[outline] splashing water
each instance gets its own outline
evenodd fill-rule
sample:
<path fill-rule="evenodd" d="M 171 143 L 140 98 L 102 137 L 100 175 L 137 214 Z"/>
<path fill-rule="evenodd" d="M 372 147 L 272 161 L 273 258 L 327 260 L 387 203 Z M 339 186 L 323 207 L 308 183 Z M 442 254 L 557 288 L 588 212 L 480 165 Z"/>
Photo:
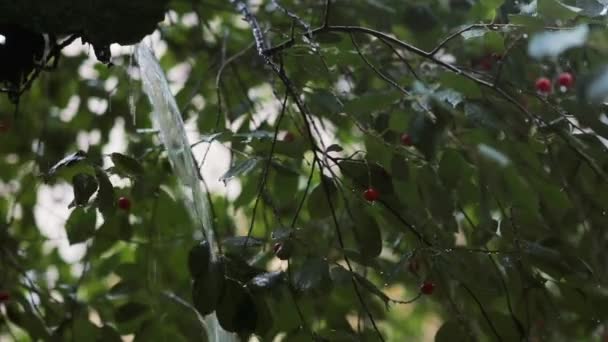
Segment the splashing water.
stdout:
<path fill-rule="evenodd" d="M 150 49 L 146 45 L 139 43 L 135 49 L 135 56 L 140 69 L 143 90 L 152 105 L 155 124 L 160 131 L 161 138 L 168 153 L 170 161 L 180 183 L 182 197 L 194 223 L 203 228 L 203 232 L 209 244 L 213 261 L 217 258 L 214 247 L 212 220 L 208 201 L 198 176 L 198 170 L 191 151 L 190 145 L 186 137 L 183 121 L 175 100 L 170 91 L 164 72 Z M 238 340 L 235 335 L 225 331 L 220 326 L 214 313 L 205 317 L 209 340 L 213 342 L 230 342 Z"/>

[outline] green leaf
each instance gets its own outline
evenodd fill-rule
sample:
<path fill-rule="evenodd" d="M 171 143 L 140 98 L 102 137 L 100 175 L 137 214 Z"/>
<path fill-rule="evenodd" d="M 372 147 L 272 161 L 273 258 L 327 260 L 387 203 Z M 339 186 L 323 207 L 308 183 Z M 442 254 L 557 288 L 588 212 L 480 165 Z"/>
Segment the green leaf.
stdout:
<path fill-rule="evenodd" d="M 386 307 L 388 308 L 388 306 L 390 302 L 390 298 L 381 290 L 366 278 L 356 273 L 352 273 L 357 281 L 364 289 L 377 297 L 381 300 L 382 300 Z"/>
<path fill-rule="evenodd" d="M 104 325 L 101 329 L 100 331 L 99 340 L 102 342 L 122 342 L 122 338 L 118 331 L 112 327 L 108 325 Z"/>
<path fill-rule="evenodd" d="M 445 151 L 440 162 L 438 171 L 442 182 L 448 189 L 455 189 L 459 183 L 460 179 L 465 171 L 466 163 L 460 154 L 455 150 L 450 149 Z"/>
<path fill-rule="evenodd" d="M 133 177 L 140 176 L 144 173 L 144 169 L 142 165 L 135 159 L 129 156 L 123 154 L 117 153 L 111 153 L 111 159 L 119 173 L 125 175 Z"/>
<path fill-rule="evenodd" d="M 192 284 L 192 298 L 194 306 L 201 316 L 205 316 L 213 312 L 217 308 L 220 297 L 224 290 L 225 285 L 224 274 L 224 266 L 221 262 L 211 262 L 207 271 L 207 272 L 199 274 Z"/>
<path fill-rule="evenodd" d="M 251 159 L 247 159 L 243 161 L 237 163 L 232 166 L 225 174 L 221 176 L 219 180 L 225 183 L 233 178 L 238 177 L 242 175 L 245 175 L 255 168 L 257 165 L 259 160 L 256 157 Z"/>
<path fill-rule="evenodd" d="M 351 208 L 350 212 L 353 216 L 353 232 L 359 251 L 364 258 L 373 258 L 379 256 L 382 250 L 382 238 L 380 230 L 375 220 L 367 211 L 363 206 L 356 206 Z"/>
<path fill-rule="evenodd" d="M 14 324 L 25 330 L 29 336 L 31 336 L 33 340 L 49 340 L 51 336 L 50 336 L 45 324 L 41 319 L 39 315 L 35 313 L 28 303 L 23 303 L 26 299 L 19 299 L 23 304 L 19 307 L 16 305 L 6 305 L 6 315 L 12 324 Z"/>
<path fill-rule="evenodd" d="M 115 197 L 114 188 L 107 175 L 101 168 L 95 168 L 95 174 L 99 188 L 96 199 L 96 202 L 100 212 L 105 215 L 110 215 L 115 211 L 116 205 L 116 201 Z"/>
<path fill-rule="evenodd" d="M 325 152 L 327 153 L 332 152 L 339 152 L 343 151 L 343 149 L 340 145 L 336 144 L 333 144 L 327 147 Z"/>
<path fill-rule="evenodd" d="M 96 217 L 96 209 L 77 207 L 72 212 L 65 225 L 66 230 L 69 243 L 72 244 L 83 242 L 92 237 L 95 233 Z"/>
<path fill-rule="evenodd" d="M 133 228 L 129 222 L 128 216 L 124 215 L 114 215 L 106 218 L 102 225 L 95 232 L 95 238 L 93 242 L 92 251 L 98 255 L 104 252 L 113 246 L 118 241 L 130 241 L 133 235 Z"/>
<path fill-rule="evenodd" d="M 258 275 L 252 278 L 247 284 L 248 288 L 252 289 L 253 291 L 258 290 L 270 290 L 283 283 L 285 279 L 285 273 L 282 271 L 276 271 L 272 272 L 266 272 Z"/>
<path fill-rule="evenodd" d="M 481 91 L 478 85 L 473 81 L 458 75 L 451 73 L 443 73 L 440 77 L 440 82 L 443 87 L 457 92 L 463 95 L 468 98 L 477 98 L 481 97 Z"/>
<path fill-rule="evenodd" d="M 332 287 L 332 283 L 329 270 L 329 266 L 326 261 L 320 258 L 308 258 L 305 262 L 295 274 L 294 277 L 294 282 L 297 289 L 303 292 L 314 295 L 327 295 Z"/>
<path fill-rule="evenodd" d="M 55 175 L 58 171 L 64 168 L 70 167 L 78 163 L 87 159 L 87 155 L 86 152 L 80 150 L 76 152 L 65 157 L 50 168 L 46 175 L 47 177 L 51 177 Z"/>
<path fill-rule="evenodd" d="M 117 308 L 115 312 L 115 318 L 117 322 L 122 323 L 130 321 L 135 319 L 149 311 L 149 307 L 147 305 L 137 302 L 129 302 L 122 305 Z"/>
<path fill-rule="evenodd" d="M 90 197 L 94 194 L 98 187 L 96 179 L 92 176 L 88 174 L 83 173 L 79 173 L 73 177 L 72 182 L 74 194 L 74 199 L 73 204 L 78 206 L 82 206 L 87 205 Z"/>
<path fill-rule="evenodd" d="M 435 122 L 434 122 L 429 118 L 427 113 L 417 113 L 413 118 L 409 126 L 409 134 L 414 145 L 417 149 L 421 151 L 428 160 L 432 160 L 435 156 L 442 142 L 445 131 L 447 121 L 441 113 L 446 112 L 445 107 L 446 106 L 436 100 L 433 110 L 438 116 Z"/>
<path fill-rule="evenodd" d="M 238 249 L 254 247 L 259 247 L 263 245 L 263 241 L 254 237 L 242 236 L 235 236 L 227 238 L 222 240 L 222 246 L 233 249 Z"/>
<path fill-rule="evenodd" d="M 207 241 L 204 241 L 193 247 L 192 247 L 188 255 L 188 267 L 190 274 L 193 279 L 196 279 L 202 276 L 208 271 L 211 258 L 211 253 L 209 245 Z"/>
<path fill-rule="evenodd" d="M 371 186 L 378 190 L 382 197 L 387 196 L 394 193 L 394 191 L 391 176 L 381 165 L 358 160 L 343 160 L 338 163 L 340 169 L 345 177 L 351 179 L 358 190 L 362 190 Z"/>
<path fill-rule="evenodd" d="M 500 336 L 503 341 L 516 341 L 521 339 L 520 333 L 516 324 L 511 317 L 502 313 L 496 312 L 488 312 L 487 314 L 488 320 L 493 324 L 494 330 L 490 329 L 489 322 L 484 318 L 480 317 L 484 331 L 489 338 L 494 339 L 496 338 L 496 333 Z"/>
<path fill-rule="evenodd" d="M 500 166 L 504 167 L 508 166 L 511 162 L 509 158 L 503 153 L 491 146 L 484 144 L 480 144 L 476 147 L 478 147 L 478 151 L 482 157 L 483 157 L 494 162 Z"/>
<path fill-rule="evenodd" d="M 79 315 L 76 319 L 72 321 L 72 324 L 69 330 L 71 333 L 71 337 L 74 341 L 95 340 L 99 337 L 101 331 L 97 326 L 90 321 L 87 317 L 83 315 Z"/>
<path fill-rule="evenodd" d="M 434 341 L 437 342 L 466 341 L 472 341 L 471 337 L 466 334 L 460 322 L 451 320 L 453 321 L 446 321 L 437 331 Z"/>
<path fill-rule="evenodd" d="M 225 273 L 227 278 L 231 278 L 238 281 L 242 283 L 246 283 L 252 278 L 264 272 L 264 269 L 252 266 L 249 262 L 242 257 L 239 250 L 239 253 L 227 253 L 221 256 L 221 260 L 224 264 L 225 268 Z"/>
<path fill-rule="evenodd" d="M 307 201 L 307 205 L 309 213 L 312 219 L 323 219 L 332 216 L 331 208 L 329 204 L 330 200 L 332 204 L 335 211 L 338 196 L 337 198 L 337 190 L 334 184 L 330 179 L 326 179 L 325 183 L 328 189 L 329 195 L 327 195 L 323 184 L 317 185 L 311 192 L 308 197 Z"/>
<path fill-rule="evenodd" d="M 254 332 L 257 325 L 258 316 L 254 299 L 244 286 L 233 280 L 227 278 L 222 297 L 217 307 L 217 317 L 220 324 L 226 331 L 242 334 L 249 334 Z"/>
<path fill-rule="evenodd" d="M 538 0 L 538 13 L 545 21 L 552 20 L 557 20 L 564 21 L 568 20 L 573 19 L 577 16 L 577 8 L 569 6 L 557 0 Z"/>

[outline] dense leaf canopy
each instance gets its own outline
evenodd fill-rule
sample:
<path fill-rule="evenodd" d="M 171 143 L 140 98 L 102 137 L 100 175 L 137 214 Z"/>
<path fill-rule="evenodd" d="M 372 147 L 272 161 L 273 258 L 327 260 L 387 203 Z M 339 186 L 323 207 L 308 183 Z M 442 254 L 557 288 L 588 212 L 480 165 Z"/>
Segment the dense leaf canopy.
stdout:
<path fill-rule="evenodd" d="M 131 43 L 149 29 L 164 1 L 138 1 L 145 7 L 138 18 L 130 1 L 94 2 L 99 8 L 74 7 L 64 15 L 75 28 L 61 33 L 54 12 L 30 1 L 13 8 L 38 14 L 22 24 L 0 16 L 0 88 L 8 95 L 0 98 L 0 340 L 117 341 L 129 335 L 137 341 L 209 341 L 203 317 L 215 313 L 222 328 L 244 339 L 296 341 L 590 341 L 608 337 L 608 168 L 606 100 L 608 93 L 606 6 L 594 0 L 473 1 L 330 0 L 173 0 L 166 4 L 166 17 L 143 42 L 151 46 L 164 69 L 184 122 L 202 185 L 207 189 L 213 226 L 201 227 L 190 215 L 187 197 L 166 152 L 191 153 L 164 145 L 140 83 L 141 71 L 130 47 L 111 45 L 111 63 L 88 50 L 115 42 Z M 90 22 L 95 13 L 103 13 L 103 22 Z"/>

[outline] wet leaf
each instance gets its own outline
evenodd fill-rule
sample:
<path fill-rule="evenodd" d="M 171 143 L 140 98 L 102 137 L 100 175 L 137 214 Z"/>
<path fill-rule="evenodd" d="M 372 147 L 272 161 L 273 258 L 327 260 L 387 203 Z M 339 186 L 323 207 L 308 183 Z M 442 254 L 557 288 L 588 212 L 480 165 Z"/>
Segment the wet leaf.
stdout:
<path fill-rule="evenodd" d="M 80 207 L 76 207 L 72 212 L 65 225 L 66 230 L 69 243 L 72 244 L 83 242 L 90 238 L 95 234 L 96 216 L 96 211 L 93 209 L 88 209 Z"/>
<path fill-rule="evenodd" d="M 381 232 L 375 220 L 366 210 L 363 206 L 358 205 L 350 211 L 353 216 L 353 232 L 359 251 L 364 258 L 373 258 L 379 256 L 382 250 L 382 239 Z"/>
<path fill-rule="evenodd" d="M 51 167 L 46 174 L 46 177 L 53 177 L 56 173 L 62 169 L 73 166 L 78 163 L 86 160 L 87 156 L 86 152 L 80 150 L 76 152 L 65 157 Z"/>
<path fill-rule="evenodd" d="M 145 313 L 149 310 L 148 306 L 142 303 L 136 302 L 129 302 L 120 306 L 116 309 L 115 314 L 116 321 L 120 323 L 129 321 L 137 318 Z"/>
<path fill-rule="evenodd" d="M 225 174 L 221 176 L 219 180 L 225 183 L 232 179 L 240 176 L 245 175 L 255 168 L 258 163 L 258 158 L 253 158 L 251 159 L 247 159 L 243 161 L 237 163 L 232 166 Z"/>
<path fill-rule="evenodd" d="M 73 204 L 78 206 L 82 206 L 87 205 L 90 197 L 94 194 L 98 187 L 96 179 L 92 175 L 81 173 L 74 176 L 72 180 L 73 189 L 74 193 L 74 199 Z"/>
<path fill-rule="evenodd" d="M 230 237 L 222 240 L 222 245 L 228 248 L 238 249 L 242 248 L 259 247 L 263 245 L 263 241 L 254 237 L 240 236 L 233 236 L 235 237 Z"/>
<path fill-rule="evenodd" d="M 331 180 L 327 179 L 325 181 L 328 189 L 329 197 L 326 192 L 323 184 L 319 184 L 312 190 L 308 197 L 307 201 L 307 205 L 311 218 L 316 219 L 322 219 L 330 217 L 332 214 L 332 208 L 328 202 L 331 202 L 335 211 L 336 207 L 337 195 L 337 190 L 335 186 Z"/>
<path fill-rule="evenodd" d="M 97 195 L 96 202 L 100 212 L 105 215 L 108 215 L 113 213 L 115 209 L 116 203 L 114 188 L 107 175 L 101 168 L 95 168 L 95 174 L 99 188 Z"/>
<path fill-rule="evenodd" d="M 220 297 L 224 290 L 225 284 L 223 264 L 219 262 L 211 262 L 206 273 L 201 273 L 194 281 L 192 285 L 192 298 L 194 306 L 201 316 L 205 316 L 213 312 L 217 308 Z"/>
<path fill-rule="evenodd" d="M 211 253 L 209 245 L 205 240 L 199 244 L 191 248 L 191 249 L 188 255 L 188 267 L 190 274 L 191 278 L 196 279 L 204 275 L 209 270 L 211 258 Z"/>
<path fill-rule="evenodd" d="M 319 258 L 310 258 L 295 272 L 294 281 L 296 288 L 300 291 L 316 295 L 327 295 L 329 291 L 332 287 L 332 283 L 327 262 Z"/>
<path fill-rule="evenodd" d="M 285 273 L 282 271 L 276 271 L 272 272 L 266 272 L 258 275 L 254 277 L 248 282 L 247 286 L 253 290 L 269 290 L 282 283 L 285 279 Z"/>
<path fill-rule="evenodd" d="M 140 162 L 133 158 L 129 156 L 123 154 L 117 153 L 111 153 L 111 159 L 114 164 L 116 170 L 118 170 L 121 174 L 133 177 L 141 176 L 144 172 L 144 169 Z"/>
<path fill-rule="evenodd" d="M 463 329 L 462 324 L 456 321 L 446 321 L 437 331 L 434 341 L 436 342 L 465 341 L 472 341 L 470 337 L 466 335 Z"/>
<path fill-rule="evenodd" d="M 222 297 L 217 307 L 217 317 L 220 324 L 225 330 L 241 334 L 249 334 L 254 332 L 257 325 L 258 316 L 254 299 L 244 286 L 233 280 L 226 280 Z"/>

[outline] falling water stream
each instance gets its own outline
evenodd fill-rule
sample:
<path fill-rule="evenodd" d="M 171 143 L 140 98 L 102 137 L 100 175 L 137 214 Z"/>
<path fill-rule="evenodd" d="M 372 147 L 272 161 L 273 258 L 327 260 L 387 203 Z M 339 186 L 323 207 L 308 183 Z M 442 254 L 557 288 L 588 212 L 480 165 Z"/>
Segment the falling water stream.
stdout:
<path fill-rule="evenodd" d="M 192 154 L 189 142 L 186 137 L 183 121 L 175 100 L 170 90 L 164 72 L 149 47 L 140 42 L 135 49 L 135 55 L 140 70 L 143 90 L 152 105 L 155 124 L 160 131 L 161 138 L 165 146 L 174 171 L 179 179 L 182 198 L 188 209 L 193 222 L 203 229 L 211 250 L 212 260 L 216 258 L 212 226 L 213 222 L 207 197 L 198 177 L 197 166 Z M 231 342 L 238 341 L 236 336 L 222 329 L 214 313 L 205 317 L 209 342 Z"/>

